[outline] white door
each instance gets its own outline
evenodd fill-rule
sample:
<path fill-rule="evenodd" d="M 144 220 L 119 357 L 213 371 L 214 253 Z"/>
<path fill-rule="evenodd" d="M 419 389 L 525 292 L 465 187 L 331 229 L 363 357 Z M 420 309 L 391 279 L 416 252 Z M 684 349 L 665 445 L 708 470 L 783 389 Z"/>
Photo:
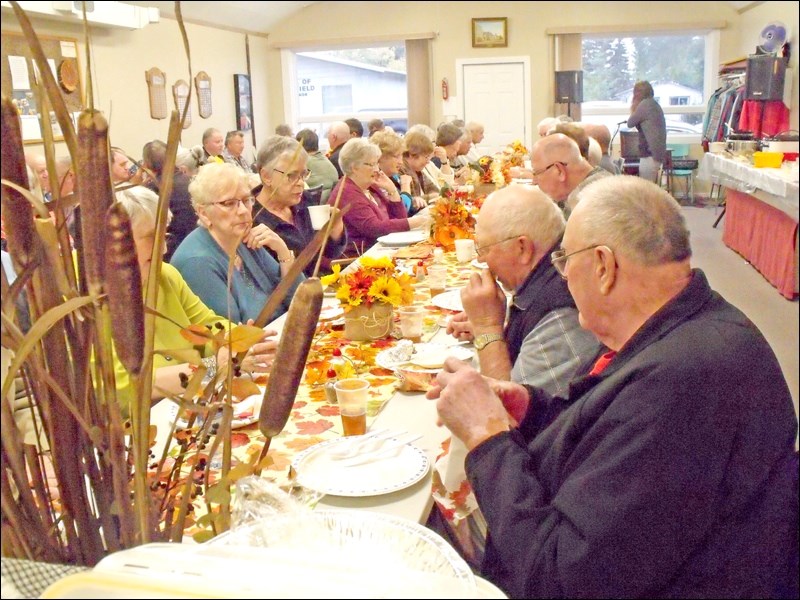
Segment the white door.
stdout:
<path fill-rule="evenodd" d="M 477 60 L 459 61 L 458 68 L 460 83 L 459 88 L 462 92 L 464 120 L 483 123 L 485 131 L 485 137 L 479 148 L 482 154 L 490 154 L 498 151 L 517 139 L 530 148 L 530 99 L 529 70 L 527 59 L 521 58 Z"/>

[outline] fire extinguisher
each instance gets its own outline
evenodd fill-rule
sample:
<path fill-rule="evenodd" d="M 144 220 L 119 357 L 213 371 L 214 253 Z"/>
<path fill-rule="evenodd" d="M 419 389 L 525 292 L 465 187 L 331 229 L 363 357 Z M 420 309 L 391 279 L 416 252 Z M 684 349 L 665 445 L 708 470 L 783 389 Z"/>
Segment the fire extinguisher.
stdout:
<path fill-rule="evenodd" d="M 449 96 L 449 87 L 448 83 L 447 78 L 443 78 L 442 81 L 441 85 L 442 89 L 442 98 L 443 100 L 447 100 Z"/>

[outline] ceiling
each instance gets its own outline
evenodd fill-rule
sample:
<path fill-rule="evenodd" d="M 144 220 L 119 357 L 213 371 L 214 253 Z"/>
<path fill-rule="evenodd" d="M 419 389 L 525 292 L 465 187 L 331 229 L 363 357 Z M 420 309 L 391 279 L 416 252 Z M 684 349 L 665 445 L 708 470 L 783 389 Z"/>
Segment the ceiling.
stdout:
<path fill-rule="evenodd" d="M 215 1 L 181 1 L 181 10 L 184 21 L 192 23 L 260 34 L 268 33 L 282 20 L 310 5 L 315 4 L 317 0 L 287 1 L 278 1 L 272 0 L 267 4 L 262 2 L 228 0 L 223 3 Z M 123 3 L 146 7 L 158 8 L 162 16 L 175 18 L 174 1 L 126 1 Z"/>
<path fill-rule="evenodd" d="M 227 0 L 224 4 L 214 1 L 186 1 L 181 3 L 182 16 L 186 22 L 260 34 L 269 33 L 282 20 L 310 5 L 317 3 L 316 0 L 286 1 L 271 1 L 267 4 L 260 2 Z M 174 9 L 175 1 L 126 1 L 124 3 L 142 6 L 158 7 L 162 16 L 174 18 Z M 759 2 L 749 1 L 730 1 L 725 2 L 739 12 Z M 426 10 L 429 2 L 419 2 L 421 10 Z"/>

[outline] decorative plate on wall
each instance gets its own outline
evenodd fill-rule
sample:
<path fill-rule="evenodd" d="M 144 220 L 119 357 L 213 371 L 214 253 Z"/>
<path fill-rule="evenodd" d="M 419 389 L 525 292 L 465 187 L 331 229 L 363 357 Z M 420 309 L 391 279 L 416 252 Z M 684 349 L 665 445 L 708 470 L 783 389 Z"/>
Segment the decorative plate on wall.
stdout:
<path fill-rule="evenodd" d="M 58 66 L 58 77 L 59 83 L 63 90 L 68 93 L 72 93 L 78 88 L 79 82 L 79 75 L 76 60 L 69 58 L 62 60 Z"/>

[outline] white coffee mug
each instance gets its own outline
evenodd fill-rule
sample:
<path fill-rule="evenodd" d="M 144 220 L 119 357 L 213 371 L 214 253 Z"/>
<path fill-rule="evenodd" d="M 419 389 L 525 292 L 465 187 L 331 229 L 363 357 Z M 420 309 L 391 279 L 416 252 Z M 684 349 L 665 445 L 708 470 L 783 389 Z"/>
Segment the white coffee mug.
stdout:
<path fill-rule="evenodd" d="M 331 209 L 330 205 L 325 204 L 323 205 L 313 205 L 308 207 L 312 226 L 314 230 L 319 230 L 327 223 L 330 217 Z"/>
<path fill-rule="evenodd" d="M 475 257 L 475 245 L 473 239 L 457 239 L 455 242 L 455 251 L 458 262 L 463 263 L 468 263 Z"/>

